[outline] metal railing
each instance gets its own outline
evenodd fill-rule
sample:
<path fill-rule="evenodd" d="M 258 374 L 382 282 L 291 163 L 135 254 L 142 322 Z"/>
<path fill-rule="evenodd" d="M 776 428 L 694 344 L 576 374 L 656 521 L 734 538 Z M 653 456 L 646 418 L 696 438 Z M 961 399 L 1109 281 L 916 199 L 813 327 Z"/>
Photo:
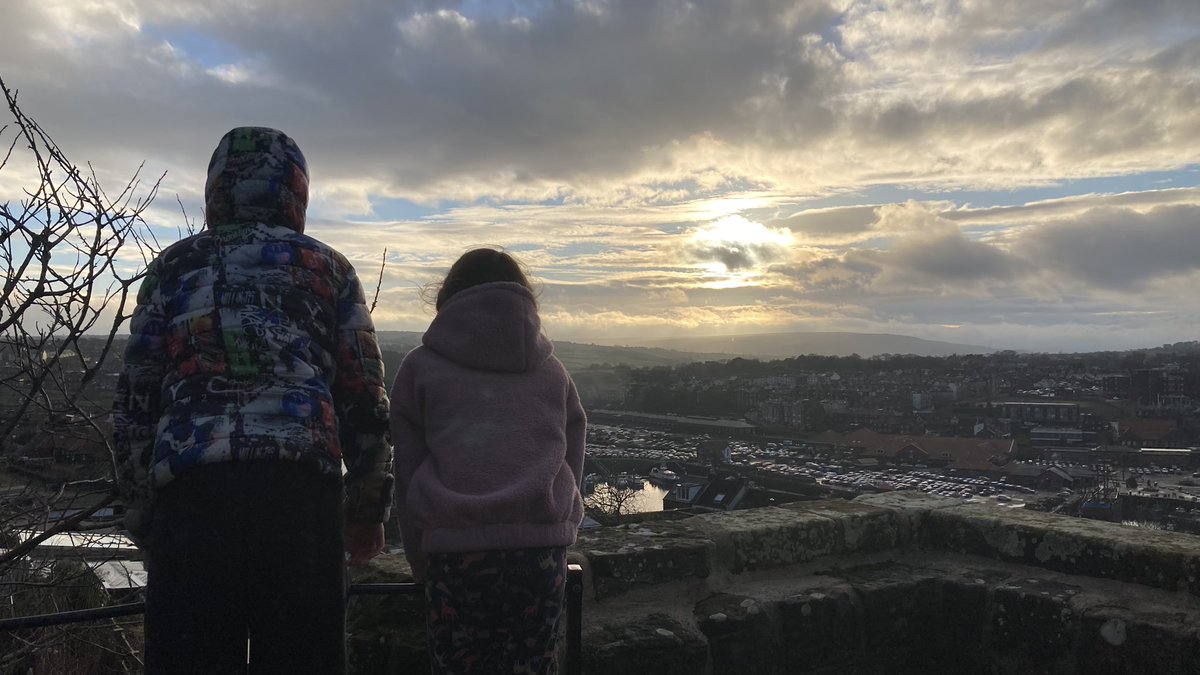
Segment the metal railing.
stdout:
<path fill-rule="evenodd" d="M 84 622 L 141 614 L 145 609 L 145 603 L 140 601 L 103 607 L 12 618 L 0 619 L 0 631 L 9 632 L 50 626 Z M 582 671 L 581 655 L 582 647 L 582 605 L 583 575 L 582 568 L 576 564 L 568 564 L 565 605 L 567 617 L 566 628 L 566 675 L 580 675 Z M 420 595 L 424 593 L 424 585 L 416 583 L 365 583 L 349 585 L 349 595 Z"/>

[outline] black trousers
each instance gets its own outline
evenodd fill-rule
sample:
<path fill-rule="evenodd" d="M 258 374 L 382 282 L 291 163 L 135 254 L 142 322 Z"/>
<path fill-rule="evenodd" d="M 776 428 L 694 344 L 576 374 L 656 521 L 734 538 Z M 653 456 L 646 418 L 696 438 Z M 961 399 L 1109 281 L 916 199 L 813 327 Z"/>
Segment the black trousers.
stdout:
<path fill-rule="evenodd" d="M 147 558 L 148 580 L 145 621 L 146 673 L 235 673 L 342 674 L 345 668 L 344 626 L 345 574 L 342 536 L 342 491 L 339 477 L 328 476 L 294 462 L 263 460 L 252 462 L 205 465 L 188 470 L 156 494 Z"/>

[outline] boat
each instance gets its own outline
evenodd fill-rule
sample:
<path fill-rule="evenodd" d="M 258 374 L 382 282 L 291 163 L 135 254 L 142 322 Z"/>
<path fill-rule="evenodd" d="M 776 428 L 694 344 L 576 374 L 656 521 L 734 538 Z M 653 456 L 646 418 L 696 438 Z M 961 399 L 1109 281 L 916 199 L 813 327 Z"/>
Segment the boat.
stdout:
<path fill-rule="evenodd" d="M 668 469 L 666 466 L 652 468 L 647 479 L 653 484 L 668 486 L 675 485 L 681 482 L 681 477 L 675 472 Z"/>
<path fill-rule="evenodd" d="M 612 486 L 619 489 L 640 489 L 644 486 L 641 477 L 625 473 L 621 473 L 609 478 L 607 482 Z"/>

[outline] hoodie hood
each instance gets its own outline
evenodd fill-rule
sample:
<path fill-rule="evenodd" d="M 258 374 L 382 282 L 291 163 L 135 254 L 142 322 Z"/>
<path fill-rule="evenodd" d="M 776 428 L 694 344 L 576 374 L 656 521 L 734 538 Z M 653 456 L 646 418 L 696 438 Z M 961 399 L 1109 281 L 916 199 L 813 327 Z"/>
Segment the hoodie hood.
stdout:
<path fill-rule="evenodd" d="M 551 342 L 541 332 L 540 320 L 532 293 L 521 284 L 510 282 L 494 282 L 471 287 L 457 293 L 445 302 L 422 339 L 424 345 L 444 357 L 464 367 L 479 370 L 521 373 L 535 369 L 548 359 L 554 351 Z"/>
<path fill-rule="evenodd" d="M 209 229 L 256 223 L 284 226 L 297 232 L 303 232 L 308 198 L 308 172 L 305 158 L 294 141 L 281 131 L 262 127 L 239 127 L 230 131 L 221 139 L 210 160 L 206 185 L 206 221 Z"/>

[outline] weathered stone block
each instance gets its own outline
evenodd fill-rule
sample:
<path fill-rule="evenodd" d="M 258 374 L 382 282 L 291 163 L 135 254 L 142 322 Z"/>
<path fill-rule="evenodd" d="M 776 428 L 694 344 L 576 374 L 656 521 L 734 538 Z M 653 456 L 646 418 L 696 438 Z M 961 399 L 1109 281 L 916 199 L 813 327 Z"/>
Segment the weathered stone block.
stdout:
<path fill-rule="evenodd" d="M 608 624 L 586 631 L 583 637 L 583 670 L 586 675 L 619 675 L 629 673 L 654 673 L 658 675 L 694 675 L 705 672 L 708 656 L 708 648 L 704 637 L 694 629 L 683 625 L 665 614 L 652 614 L 642 619 L 616 624 Z"/>
<path fill-rule="evenodd" d="M 713 675 L 754 672 L 758 675 L 790 672 L 779 670 L 779 638 L 776 603 L 767 603 L 751 597 L 718 593 L 710 596 L 696 605 L 694 613 L 701 631 L 708 639 Z"/>
<path fill-rule="evenodd" d="M 925 638 L 926 648 L 922 651 L 930 672 L 961 673 L 987 672 L 991 663 L 990 650 L 982 648 L 986 643 L 989 618 L 989 597 L 992 586 L 988 574 L 970 571 L 940 580 L 940 603 L 936 618 L 928 628 L 931 634 Z"/>
<path fill-rule="evenodd" d="M 836 553 L 841 554 L 882 551 L 895 548 L 900 545 L 903 534 L 899 516 L 896 510 L 855 501 L 839 500 L 802 501 L 784 505 L 779 508 L 818 515 L 831 519 L 837 524 L 839 534 L 836 543 Z"/>
<path fill-rule="evenodd" d="M 998 509 L 982 505 L 964 505 L 957 508 L 930 512 L 920 533 L 921 547 L 968 553 L 1057 571 L 1142 584 L 1172 590 L 1191 588 L 1195 592 L 1199 589 L 1197 555 L 1199 540 L 1187 535 L 1162 533 L 1125 527 L 1115 524 L 1018 509 Z"/>
<path fill-rule="evenodd" d="M 688 521 L 716 542 L 718 559 L 733 573 L 773 568 L 807 561 L 836 552 L 840 535 L 838 525 L 830 518 L 810 513 L 774 507 L 724 513 L 703 514 Z"/>
<path fill-rule="evenodd" d="M 1187 543 L 1192 545 L 1180 553 L 1183 579 L 1180 581 L 1180 585 L 1185 587 L 1194 596 L 1200 596 L 1200 536 L 1188 535 Z"/>
<path fill-rule="evenodd" d="M 834 672 L 855 672 L 865 654 L 864 616 L 861 600 L 849 585 L 837 584 L 784 598 L 779 607 L 782 670 L 787 673 Z"/>
<path fill-rule="evenodd" d="M 1114 675 L 1168 675 L 1200 671 L 1200 636 L 1197 631 L 1200 624 L 1200 616 L 1195 612 L 1170 611 L 1165 608 L 1134 608 L 1104 604 L 1084 610 L 1080 619 L 1079 667 L 1081 672 L 1110 673 Z"/>
<path fill-rule="evenodd" d="M 900 673 L 911 672 L 910 665 L 928 663 L 930 652 L 935 652 L 934 645 L 941 645 L 944 622 L 938 573 L 897 564 L 887 564 L 857 569 L 842 575 L 862 600 L 866 652 L 871 656 L 872 662 L 885 665 L 888 672 Z"/>
<path fill-rule="evenodd" d="M 714 543 L 683 521 L 679 522 L 661 522 L 600 528 L 581 532 L 572 551 L 581 554 L 587 559 L 596 599 L 602 599 L 625 592 L 635 587 L 662 583 L 690 578 L 706 578 L 711 572 L 711 561 Z"/>
<path fill-rule="evenodd" d="M 897 514 L 897 545 L 904 546 L 916 543 L 926 518 L 930 513 L 946 509 L 962 507 L 961 502 L 919 492 L 907 491 L 901 491 L 857 496 L 853 503 L 889 509 Z"/>
<path fill-rule="evenodd" d="M 1062 673 L 1075 672 L 1075 654 L 1072 647 L 1077 627 L 1071 604 L 1072 599 L 1079 591 L 1079 587 L 1040 579 L 1021 579 L 1004 582 L 995 588 L 991 632 L 999 673 Z"/>

